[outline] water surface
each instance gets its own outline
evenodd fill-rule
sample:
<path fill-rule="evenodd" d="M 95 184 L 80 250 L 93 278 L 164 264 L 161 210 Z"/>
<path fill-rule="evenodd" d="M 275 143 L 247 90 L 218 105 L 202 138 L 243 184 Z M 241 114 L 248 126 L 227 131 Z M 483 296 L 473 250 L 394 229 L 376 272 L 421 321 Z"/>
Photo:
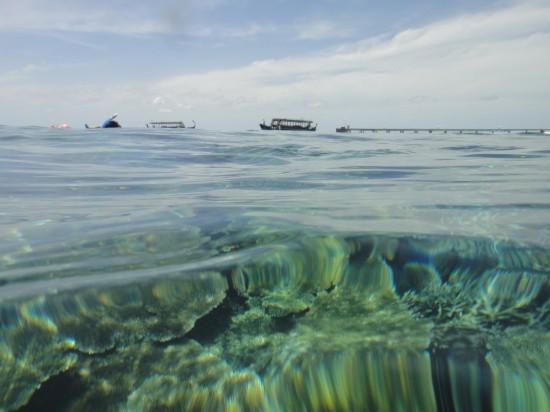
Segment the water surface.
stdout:
<path fill-rule="evenodd" d="M 125 129 L 90 130 L 0 127 L 0 321 L 0 409 L 115 410 L 480 410 L 550 410 L 549 320 L 550 226 L 550 140 L 547 135 L 353 134 L 250 132 L 226 133 L 199 130 Z"/>

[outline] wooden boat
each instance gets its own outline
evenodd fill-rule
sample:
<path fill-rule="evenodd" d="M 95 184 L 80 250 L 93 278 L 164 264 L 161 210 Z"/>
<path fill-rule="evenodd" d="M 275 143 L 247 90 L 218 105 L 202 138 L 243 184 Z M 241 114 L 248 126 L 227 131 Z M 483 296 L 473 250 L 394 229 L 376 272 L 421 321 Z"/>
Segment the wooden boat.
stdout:
<path fill-rule="evenodd" d="M 146 125 L 149 129 L 149 127 L 154 128 L 188 128 L 193 129 L 197 126 L 193 120 L 193 126 L 186 127 L 183 121 L 158 121 L 156 122 L 150 122 Z"/>
<path fill-rule="evenodd" d="M 309 120 L 302 120 L 279 118 L 273 118 L 270 125 L 265 124 L 265 120 L 260 126 L 261 130 L 283 130 L 306 131 L 315 131 L 318 124 L 312 125 L 313 122 Z"/>

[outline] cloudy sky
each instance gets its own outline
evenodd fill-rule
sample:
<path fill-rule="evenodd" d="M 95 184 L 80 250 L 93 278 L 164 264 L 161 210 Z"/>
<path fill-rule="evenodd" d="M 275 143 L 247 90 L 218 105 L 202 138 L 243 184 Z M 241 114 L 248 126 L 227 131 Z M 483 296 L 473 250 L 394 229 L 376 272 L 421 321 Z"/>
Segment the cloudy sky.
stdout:
<path fill-rule="evenodd" d="M 343 124 L 359 127 L 550 127 L 550 0 L 128 0 L 2 0 L 0 7 L 0 125 L 48 125 L 65 122 L 78 129 L 86 123 L 97 124 L 116 111 L 123 127 L 142 127 L 151 120 L 195 120 L 199 128 L 215 130 L 257 130 L 259 122 L 280 116 L 311 119 L 319 123 L 319 130 L 330 131 Z"/>

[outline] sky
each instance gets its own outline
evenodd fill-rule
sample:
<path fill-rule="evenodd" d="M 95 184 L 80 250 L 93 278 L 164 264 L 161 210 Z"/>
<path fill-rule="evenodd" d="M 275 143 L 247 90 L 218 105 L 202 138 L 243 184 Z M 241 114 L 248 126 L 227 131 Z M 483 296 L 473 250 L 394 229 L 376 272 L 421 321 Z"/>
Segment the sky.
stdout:
<path fill-rule="evenodd" d="M 337 127 L 473 127 L 550 128 L 550 0 L 127 0 L 0 0 L 0 124 L 13 126 L 67 124 L 74 128 L 100 124 L 114 112 L 123 127 L 144 127 L 148 121 L 178 120 L 189 124 L 194 120 L 200 129 L 229 131 L 258 130 L 258 124 L 277 116 L 313 120 L 321 131 L 333 131 Z"/>

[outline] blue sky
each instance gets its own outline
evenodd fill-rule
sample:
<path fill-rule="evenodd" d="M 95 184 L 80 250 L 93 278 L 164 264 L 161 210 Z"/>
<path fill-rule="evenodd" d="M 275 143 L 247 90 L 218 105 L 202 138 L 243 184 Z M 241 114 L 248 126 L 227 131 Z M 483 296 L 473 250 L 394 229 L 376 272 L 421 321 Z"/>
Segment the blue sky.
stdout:
<path fill-rule="evenodd" d="M 550 127 L 550 0 L 416 0 L 412 1 L 326 0 L 109 0 L 7 0 L 0 3 L 0 91 L 0 125 L 48 125 L 65 122 L 78 129 L 85 123 L 97 124 L 116 111 L 123 126 L 142 127 L 150 120 L 195 120 L 199 128 L 218 130 L 256 130 L 260 121 L 280 116 L 311 119 L 319 123 L 319 130 L 331 131 L 344 124 L 361 127 Z"/>

